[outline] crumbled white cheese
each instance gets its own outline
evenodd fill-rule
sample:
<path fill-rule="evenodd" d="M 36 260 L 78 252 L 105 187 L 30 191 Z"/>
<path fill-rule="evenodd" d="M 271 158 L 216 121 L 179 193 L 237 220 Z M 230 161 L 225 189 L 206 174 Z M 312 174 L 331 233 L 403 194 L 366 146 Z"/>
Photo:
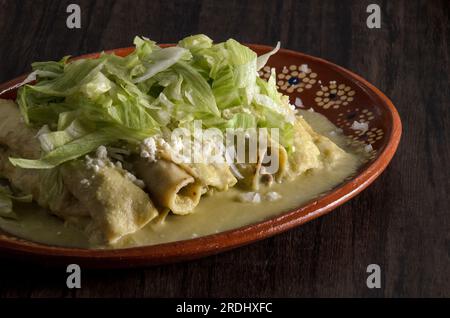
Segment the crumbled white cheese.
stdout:
<path fill-rule="evenodd" d="M 367 153 L 369 153 L 373 151 L 373 148 L 371 144 L 369 144 L 365 146 L 364 149 Z"/>
<path fill-rule="evenodd" d="M 85 158 L 87 167 L 89 168 L 87 169 L 92 169 L 93 167 L 93 158 L 92 158 L 88 155 L 86 155 Z"/>
<path fill-rule="evenodd" d="M 122 162 L 118 161 L 116 161 L 115 164 L 116 167 L 120 169 L 123 169 Z"/>
<path fill-rule="evenodd" d="M 82 179 L 80 182 L 83 186 L 88 187 L 90 186 L 90 181 L 87 179 Z"/>
<path fill-rule="evenodd" d="M 93 171 L 98 172 L 99 170 L 107 165 L 111 166 L 113 164 L 109 162 L 108 158 L 108 154 L 107 150 L 105 146 L 99 146 L 96 151 L 96 158 L 93 158 L 88 155 L 85 156 L 86 164 L 87 168 L 90 169 L 95 170 Z"/>
<path fill-rule="evenodd" d="M 300 66 L 300 70 L 305 73 L 309 72 L 308 71 L 308 66 L 307 64 L 303 64 Z"/>
<path fill-rule="evenodd" d="M 294 103 L 296 107 L 302 107 L 304 106 L 302 100 L 298 97 L 296 97 L 295 102 L 296 103 Z"/>
<path fill-rule="evenodd" d="M 96 151 L 96 157 L 99 159 L 107 159 L 108 154 L 107 150 L 105 146 L 102 145 L 98 147 Z"/>
<path fill-rule="evenodd" d="M 136 179 L 134 183 L 136 185 L 140 188 L 142 189 L 145 188 L 145 184 L 143 180 L 137 179 Z"/>
<path fill-rule="evenodd" d="M 103 159 L 93 158 L 92 158 L 88 155 L 87 154 L 85 158 L 86 160 L 86 165 L 88 169 L 90 169 L 94 170 L 95 173 L 99 172 L 100 169 L 104 167 L 105 167 L 105 162 Z"/>
<path fill-rule="evenodd" d="M 267 193 L 266 193 L 264 197 L 265 200 L 270 201 L 276 201 L 281 199 L 282 197 L 278 192 L 272 191 Z"/>
<path fill-rule="evenodd" d="M 312 108 L 310 108 L 306 111 L 313 112 L 314 112 L 314 109 Z"/>
<path fill-rule="evenodd" d="M 139 179 L 134 175 L 128 171 L 125 171 L 125 177 L 133 183 L 138 186 L 138 187 L 143 188 L 145 187 L 145 183 L 141 180 Z"/>
<path fill-rule="evenodd" d="M 364 134 L 369 128 L 368 123 L 366 122 L 362 122 L 354 121 L 351 127 L 350 128 L 354 130 L 358 130 L 363 132 Z"/>
<path fill-rule="evenodd" d="M 329 132 L 329 135 L 332 136 L 336 136 L 336 131 L 333 130 Z"/>
<path fill-rule="evenodd" d="M 278 192 L 272 191 L 262 195 L 257 192 L 250 192 L 240 193 L 237 198 L 240 202 L 249 203 L 259 203 L 264 200 L 265 201 L 276 201 L 281 199 L 282 197 Z"/>
<path fill-rule="evenodd" d="M 240 202 L 253 203 L 260 203 L 261 201 L 261 196 L 259 193 L 255 192 L 246 192 L 238 195 L 238 199 Z"/>
<path fill-rule="evenodd" d="M 156 160 L 156 156 L 157 148 L 155 138 L 151 137 L 149 137 L 144 140 L 141 145 L 141 151 L 140 155 L 141 157 L 146 159 L 151 162 L 157 161 Z"/>
<path fill-rule="evenodd" d="M 138 179 L 137 178 L 137 177 L 131 173 L 127 171 L 126 170 L 125 175 L 127 178 L 128 179 L 133 182 Z"/>

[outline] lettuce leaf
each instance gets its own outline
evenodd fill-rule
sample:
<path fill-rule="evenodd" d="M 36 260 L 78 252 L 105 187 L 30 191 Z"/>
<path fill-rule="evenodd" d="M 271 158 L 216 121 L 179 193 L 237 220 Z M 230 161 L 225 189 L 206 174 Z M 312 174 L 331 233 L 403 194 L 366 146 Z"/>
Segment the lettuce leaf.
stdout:
<path fill-rule="evenodd" d="M 35 160 L 16 158 L 9 158 L 10 162 L 15 166 L 30 169 L 51 169 L 56 167 L 61 164 L 71 160 L 76 159 L 95 150 L 102 145 L 106 145 L 116 138 L 108 132 L 102 131 L 97 131 L 65 144 L 47 153 L 40 159 Z"/>
<path fill-rule="evenodd" d="M 264 67 L 267 63 L 270 57 L 278 52 L 280 48 L 280 42 L 277 42 L 277 44 L 275 48 L 269 52 L 262 55 L 257 58 L 257 69 L 258 71 Z"/>

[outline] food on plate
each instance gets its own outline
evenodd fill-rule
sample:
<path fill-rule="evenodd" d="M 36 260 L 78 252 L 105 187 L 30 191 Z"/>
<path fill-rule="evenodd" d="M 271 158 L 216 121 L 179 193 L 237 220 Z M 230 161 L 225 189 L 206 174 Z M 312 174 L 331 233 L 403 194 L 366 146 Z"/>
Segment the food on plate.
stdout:
<path fill-rule="evenodd" d="M 154 42 L 141 36 L 134 39 L 135 50 L 125 57 L 103 53 L 96 58 L 53 61 L 32 63 L 33 73 L 28 78 L 36 81 L 23 84 L 18 90 L 16 101 L 0 99 L 0 174 L 5 180 L 0 189 L 0 226 L 7 231 L 50 244 L 90 247 L 121 247 L 152 244 L 189 238 L 218 232 L 258 221 L 296 206 L 332 188 L 356 171 L 363 160 L 364 152 L 350 147 L 347 138 L 322 115 L 298 109 L 290 103 L 289 97 L 277 91 L 274 68 L 267 81 L 259 77 L 257 73 L 279 48 L 258 57 L 252 50 L 232 39 L 216 45 L 209 37 L 199 34 L 182 39 L 176 46 L 160 47 Z M 25 201 L 32 201 L 42 207 L 33 209 Z"/>

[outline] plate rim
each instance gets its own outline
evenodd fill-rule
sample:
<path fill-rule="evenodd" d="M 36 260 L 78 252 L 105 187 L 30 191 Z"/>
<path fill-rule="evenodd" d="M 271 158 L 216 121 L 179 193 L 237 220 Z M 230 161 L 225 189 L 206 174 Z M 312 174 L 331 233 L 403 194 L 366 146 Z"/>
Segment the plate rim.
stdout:
<path fill-rule="evenodd" d="M 54 246 L 38 243 L 15 237 L 11 234 L 0 234 L 0 250 L 4 256 L 29 260 L 42 264 L 53 266 L 75 263 L 90 268 L 115 268 L 138 267 L 170 263 L 195 259 L 219 253 L 252 243 L 281 233 L 310 221 L 326 214 L 348 201 L 360 193 L 376 180 L 387 167 L 394 155 L 398 147 L 402 132 L 402 124 L 399 114 L 391 100 L 381 91 L 358 74 L 324 59 L 288 49 L 280 49 L 280 52 L 296 57 L 314 61 L 341 73 L 354 80 L 364 89 L 368 88 L 372 96 L 376 96 L 381 102 L 377 105 L 383 107 L 389 115 L 391 125 L 386 145 L 382 148 L 374 161 L 349 181 L 341 184 L 323 196 L 309 201 L 301 206 L 287 211 L 263 221 L 218 233 L 197 238 L 154 245 L 119 249 L 88 249 Z M 26 74 L 0 84 L 0 91 L 21 82 L 28 75 Z M 274 49 L 270 46 L 257 44 L 245 44 L 253 49 L 263 52 L 267 52 Z M 131 52 L 135 47 L 126 47 L 104 51 L 110 53 L 125 54 Z M 91 58 L 98 56 L 100 52 L 79 55 L 72 59 Z M 161 44 L 163 48 L 174 44 Z"/>

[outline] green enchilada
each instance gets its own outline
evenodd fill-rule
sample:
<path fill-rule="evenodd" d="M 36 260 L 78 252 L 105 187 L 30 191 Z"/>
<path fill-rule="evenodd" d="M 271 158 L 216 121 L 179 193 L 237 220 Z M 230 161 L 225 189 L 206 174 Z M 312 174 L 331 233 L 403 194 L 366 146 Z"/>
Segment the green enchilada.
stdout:
<path fill-rule="evenodd" d="M 16 102 L 0 99 L 0 174 L 5 180 L 0 196 L 0 227 L 32 239 L 59 245 L 94 247 L 119 247 L 157 243 L 209 234 L 251 223 L 288 208 L 300 199 L 305 200 L 331 188 L 356 171 L 364 158 L 364 150 L 349 147 L 347 140 L 333 125 L 320 115 L 296 109 L 285 96 L 277 91 L 274 69 L 267 81 L 259 78 L 257 72 L 278 49 L 258 57 L 255 52 L 233 40 L 215 44 L 206 35 L 196 35 L 181 40 L 176 47 L 161 48 L 149 39 L 136 37 L 136 51 L 125 57 L 102 53 L 98 58 L 34 63 L 32 76 L 37 82 L 24 84 L 19 90 Z M 18 200 L 25 196 L 43 208 L 34 211 Z M 296 197 L 287 190 L 295 185 L 306 189 Z M 54 231 L 55 235 L 46 234 L 39 237 L 39 231 Z M 32 230 L 38 221 L 42 230 Z M 241 207 L 253 212 L 243 214 Z M 326 130 L 334 132 L 333 136 L 327 135 Z"/>

